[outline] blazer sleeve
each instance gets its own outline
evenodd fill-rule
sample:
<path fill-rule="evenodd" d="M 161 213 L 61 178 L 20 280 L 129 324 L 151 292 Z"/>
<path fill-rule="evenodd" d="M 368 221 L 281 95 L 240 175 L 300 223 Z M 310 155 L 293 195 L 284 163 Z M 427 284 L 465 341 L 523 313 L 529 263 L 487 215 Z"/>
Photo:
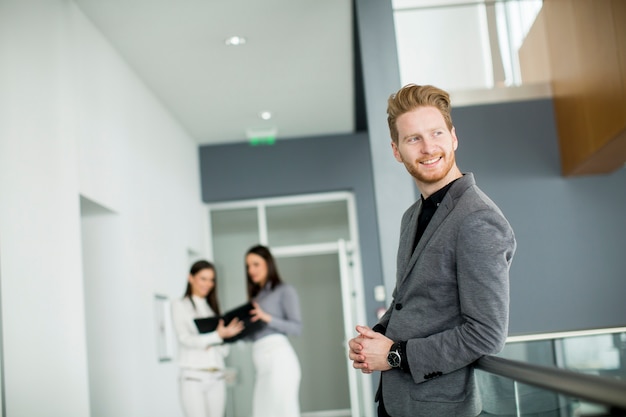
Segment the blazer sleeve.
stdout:
<path fill-rule="evenodd" d="M 199 334 L 193 320 L 193 316 L 189 314 L 182 302 L 175 302 L 171 304 L 172 320 L 178 341 L 182 345 L 191 348 L 206 348 L 215 345 L 219 345 L 223 343 L 223 340 L 216 331 L 203 334 Z"/>
<path fill-rule="evenodd" d="M 443 308 L 458 308 L 460 312 L 458 323 L 452 325 L 447 329 L 423 338 L 410 339 L 407 343 L 407 355 L 412 376 L 416 383 L 424 382 L 433 376 L 449 373 L 469 365 L 484 355 L 498 353 L 504 346 L 508 331 L 509 305 L 509 271 L 516 244 L 513 232 L 508 222 L 497 210 L 479 210 L 468 215 L 460 225 L 455 246 L 456 271 L 459 306 L 447 306 Z"/>

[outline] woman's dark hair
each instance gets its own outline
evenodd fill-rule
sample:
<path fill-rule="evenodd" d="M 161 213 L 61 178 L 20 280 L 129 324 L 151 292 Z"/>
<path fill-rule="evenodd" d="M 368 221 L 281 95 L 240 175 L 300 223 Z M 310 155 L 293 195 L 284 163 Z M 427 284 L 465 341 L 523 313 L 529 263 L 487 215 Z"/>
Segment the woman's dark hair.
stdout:
<path fill-rule="evenodd" d="M 214 285 L 207 295 L 206 300 L 209 305 L 213 311 L 219 317 L 221 314 L 217 297 L 217 273 L 215 267 L 212 263 L 205 260 L 199 260 L 194 263 L 191 267 L 189 273 L 194 276 L 202 270 L 207 269 L 211 269 L 214 273 Z M 187 282 L 186 290 L 184 296 L 189 298 L 195 310 L 195 305 L 193 301 L 192 294 L 192 287 L 190 282 Z"/>
<path fill-rule="evenodd" d="M 262 245 L 255 245 L 246 252 L 246 257 L 250 254 L 255 254 L 263 258 L 267 265 L 267 281 L 270 285 L 270 289 L 273 289 L 282 283 L 274 258 L 268 248 Z M 252 300 L 261 291 L 261 287 L 253 282 L 251 279 L 246 266 L 247 290 L 249 299 Z"/>

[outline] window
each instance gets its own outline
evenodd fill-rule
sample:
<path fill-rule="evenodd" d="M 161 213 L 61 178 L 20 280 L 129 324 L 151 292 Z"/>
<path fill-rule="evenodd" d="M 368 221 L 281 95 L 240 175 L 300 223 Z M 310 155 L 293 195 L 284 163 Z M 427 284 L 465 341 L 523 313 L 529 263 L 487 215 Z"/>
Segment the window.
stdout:
<path fill-rule="evenodd" d="M 499 0 L 493 1 L 463 0 L 393 0 L 394 16 L 401 83 L 432 84 L 452 92 L 480 91 L 520 87 L 522 83 L 518 53 L 542 6 L 542 0 Z"/>

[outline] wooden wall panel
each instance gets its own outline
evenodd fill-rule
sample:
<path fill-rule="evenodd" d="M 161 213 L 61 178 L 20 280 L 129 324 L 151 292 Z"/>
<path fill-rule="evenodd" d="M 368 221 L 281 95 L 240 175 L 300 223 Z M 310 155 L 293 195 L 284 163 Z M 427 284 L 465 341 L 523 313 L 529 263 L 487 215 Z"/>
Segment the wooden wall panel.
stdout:
<path fill-rule="evenodd" d="M 547 35 L 546 33 L 544 12 L 543 8 L 538 14 L 522 45 L 518 51 L 518 58 L 520 65 L 520 71 L 523 84 L 542 83 L 548 83 L 551 79 L 551 75 L 548 46 L 546 40 Z"/>
<path fill-rule="evenodd" d="M 616 40 L 616 30 L 612 14 L 612 1 L 602 0 L 585 1 L 575 0 L 574 5 L 579 49 L 582 53 L 580 57 L 583 95 L 577 99 L 584 101 L 589 127 L 588 134 L 592 137 L 594 150 L 601 148 L 623 128 L 625 123 L 626 107 L 621 90 L 621 71 L 618 59 L 618 50 Z"/>
<path fill-rule="evenodd" d="M 619 169 L 626 161 L 626 141 L 626 105 L 626 0 L 545 0 L 542 12 L 544 20 L 554 99 L 555 112 L 561 153 L 562 171 L 564 175 L 580 175 L 606 173 Z"/>
<path fill-rule="evenodd" d="M 559 136 L 562 168 L 564 172 L 570 170 L 571 161 L 579 160 L 591 152 L 592 146 L 579 132 L 586 131 L 587 127 L 584 110 L 584 103 L 577 99 L 583 94 L 581 86 L 578 80 L 582 77 L 581 72 L 579 53 L 575 40 L 577 35 L 575 24 L 573 4 L 568 0 L 546 0 L 543 6 L 546 22 L 547 41 L 548 45 L 554 97 L 555 114 Z M 575 146 L 572 145 L 575 137 L 579 137 Z"/>
<path fill-rule="evenodd" d="M 626 103 L 626 1 L 622 0 L 612 0 L 613 16 L 613 23 L 616 33 L 616 45 L 618 57 L 618 64 L 620 68 L 622 102 Z"/>

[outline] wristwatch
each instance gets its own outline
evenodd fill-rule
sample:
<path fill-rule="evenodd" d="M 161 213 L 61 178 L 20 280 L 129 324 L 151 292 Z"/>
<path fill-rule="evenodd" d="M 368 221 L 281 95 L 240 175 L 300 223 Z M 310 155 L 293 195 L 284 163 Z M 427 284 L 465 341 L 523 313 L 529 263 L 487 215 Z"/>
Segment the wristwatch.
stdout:
<path fill-rule="evenodd" d="M 387 360 L 388 365 L 392 368 L 400 368 L 402 359 L 400 353 L 399 342 L 395 342 L 391 347 L 389 353 L 388 351 Z"/>

